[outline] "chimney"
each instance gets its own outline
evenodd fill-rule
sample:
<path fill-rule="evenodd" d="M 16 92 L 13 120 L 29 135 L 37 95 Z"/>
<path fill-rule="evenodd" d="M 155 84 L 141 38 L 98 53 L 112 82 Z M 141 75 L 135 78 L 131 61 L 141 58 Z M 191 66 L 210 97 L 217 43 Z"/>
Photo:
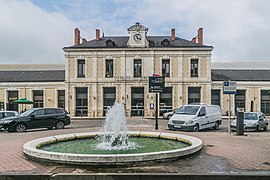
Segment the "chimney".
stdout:
<path fill-rule="evenodd" d="M 199 28 L 198 31 L 198 44 L 203 45 L 203 28 Z"/>
<path fill-rule="evenodd" d="M 191 41 L 194 43 L 196 43 L 196 37 L 193 37 Z"/>
<path fill-rule="evenodd" d="M 87 42 L 88 41 L 84 38 L 82 38 L 82 42 L 83 44 Z"/>
<path fill-rule="evenodd" d="M 96 40 L 99 41 L 100 39 L 100 30 L 98 29 L 96 29 Z"/>
<path fill-rule="evenodd" d="M 171 29 L 171 40 L 174 41 L 175 39 L 175 29 Z"/>
<path fill-rule="evenodd" d="M 74 41 L 75 39 L 74 43 L 75 45 L 79 45 L 80 43 L 80 30 L 77 28 L 75 28 L 75 37 Z"/>

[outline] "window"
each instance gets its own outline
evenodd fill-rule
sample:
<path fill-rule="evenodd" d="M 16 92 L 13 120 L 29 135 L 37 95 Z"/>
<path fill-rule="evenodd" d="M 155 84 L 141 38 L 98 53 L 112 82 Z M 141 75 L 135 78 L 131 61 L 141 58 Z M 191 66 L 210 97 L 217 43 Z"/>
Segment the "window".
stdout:
<path fill-rule="evenodd" d="M 219 105 L 220 107 L 220 90 L 211 90 L 211 104 L 214 105 Z"/>
<path fill-rule="evenodd" d="M 135 60 L 134 61 L 134 77 L 141 77 L 142 75 L 141 69 L 142 67 L 142 63 L 141 59 L 137 59 Z"/>
<path fill-rule="evenodd" d="M 61 108 L 65 108 L 65 90 L 58 90 L 58 107 Z"/>
<path fill-rule="evenodd" d="M 168 59 L 163 59 L 162 62 L 162 76 L 166 77 L 170 77 L 170 60 Z"/>
<path fill-rule="evenodd" d="M 106 62 L 106 72 L 105 77 L 109 78 L 112 77 L 113 77 L 113 60 L 111 59 L 107 59 Z"/>
<path fill-rule="evenodd" d="M 159 115 L 162 116 L 164 112 L 172 111 L 172 87 L 165 87 L 163 92 L 161 93 L 160 94 L 159 111 Z"/>
<path fill-rule="evenodd" d="M 190 76 L 193 77 L 198 77 L 198 60 L 196 59 L 192 59 L 190 65 L 190 74 L 191 72 Z"/>
<path fill-rule="evenodd" d="M 268 116 L 270 115 L 270 90 L 261 90 L 261 111 Z"/>
<path fill-rule="evenodd" d="M 103 90 L 103 115 L 105 116 L 109 107 L 113 106 L 115 102 L 116 96 L 116 88 L 114 87 L 104 87 Z"/>
<path fill-rule="evenodd" d="M 43 116 L 44 114 L 44 109 L 41 109 L 36 111 L 31 115 L 39 116 Z"/>
<path fill-rule="evenodd" d="M 87 116 L 88 112 L 88 89 L 83 87 L 79 87 L 77 88 L 76 89 L 76 116 Z"/>
<path fill-rule="evenodd" d="M 237 113 L 237 108 L 244 108 L 245 112 L 246 111 L 245 106 L 245 95 L 246 91 L 244 90 L 237 90 L 237 93 L 235 95 L 235 113 Z"/>
<path fill-rule="evenodd" d="M 54 109 L 46 109 L 45 112 L 46 115 L 56 114 L 56 110 Z"/>
<path fill-rule="evenodd" d="M 205 107 L 202 107 L 200 110 L 199 115 L 203 116 L 204 115 L 206 114 L 206 110 Z"/>
<path fill-rule="evenodd" d="M 188 104 L 195 103 L 200 103 L 200 87 L 188 87 Z"/>
<path fill-rule="evenodd" d="M 131 90 L 131 116 L 144 116 L 144 88 L 142 87 L 132 87 Z"/>
<path fill-rule="evenodd" d="M 11 103 L 14 102 L 12 101 L 18 100 L 18 91 L 9 91 L 7 92 L 8 96 L 8 99 L 7 110 L 16 111 L 18 111 L 19 107 L 18 108 L 18 104 Z"/>
<path fill-rule="evenodd" d="M 161 45 L 164 46 L 169 46 L 170 45 L 170 41 L 167 39 L 163 39 L 165 40 L 161 41 Z"/>
<path fill-rule="evenodd" d="M 36 108 L 43 107 L 43 90 L 33 90 L 33 100 L 34 102 L 33 107 Z"/>
<path fill-rule="evenodd" d="M 56 113 L 59 114 L 63 114 L 64 112 L 60 109 L 56 109 Z"/>
<path fill-rule="evenodd" d="M 85 60 L 78 60 L 78 64 L 77 62 L 78 66 L 77 65 L 78 72 L 77 77 L 85 77 Z"/>
<path fill-rule="evenodd" d="M 110 39 L 109 39 L 104 43 L 106 43 L 106 47 L 115 47 L 115 45 L 114 41 L 113 41 Z"/>

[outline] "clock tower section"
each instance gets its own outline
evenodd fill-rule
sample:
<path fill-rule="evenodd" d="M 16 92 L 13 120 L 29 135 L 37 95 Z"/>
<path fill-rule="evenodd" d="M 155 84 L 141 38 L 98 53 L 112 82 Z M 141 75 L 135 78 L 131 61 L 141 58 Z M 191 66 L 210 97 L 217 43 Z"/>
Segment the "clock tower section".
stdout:
<path fill-rule="evenodd" d="M 129 39 L 127 43 L 127 46 L 132 47 L 149 47 L 149 42 L 147 40 L 146 35 L 148 30 L 149 29 L 137 22 L 135 25 L 133 25 L 127 29 L 129 34 Z"/>

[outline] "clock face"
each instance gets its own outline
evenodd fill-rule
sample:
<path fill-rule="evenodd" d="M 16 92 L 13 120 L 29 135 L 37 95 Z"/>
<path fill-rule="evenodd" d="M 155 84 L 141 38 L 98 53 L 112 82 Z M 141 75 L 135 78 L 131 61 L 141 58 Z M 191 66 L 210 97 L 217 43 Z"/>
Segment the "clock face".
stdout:
<path fill-rule="evenodd" d="M 133 37 L 134 41 L 139 42 L 143 41 L 142 40 L 142 36 L 139 34 L 135 34 Z"/>

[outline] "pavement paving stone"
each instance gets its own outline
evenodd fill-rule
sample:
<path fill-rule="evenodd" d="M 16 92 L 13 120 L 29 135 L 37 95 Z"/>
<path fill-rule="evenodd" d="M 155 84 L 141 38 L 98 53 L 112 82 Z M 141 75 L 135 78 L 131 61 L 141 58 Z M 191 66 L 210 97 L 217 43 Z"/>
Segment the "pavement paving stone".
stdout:
<path fill-rule="evenodd" d="M 161 120 L 159 127 L 160 131 L 178 133 L 194 136 L 203 140 L 204 147 L 201 153 L 188 159 L 180 160 L 187 166 L 183 166 L 179 163 L 175 162 L 176 166 L 174 168 L 172 164 L 161 163 L 156 165 L 143 167 L 126 168 L 126 172 L 139 171 L 145 172 L 148 170 L 151 172 L 170 172 L 175 173 L 181 171 L 197 173 L 215 173 L 226 172 L 230 173 L 237 172 L 270 173 L 270 131 L 264 132 L 251 132 L 245 133 L 245 136 L 228 135 L 226 131 L 226 126 L 218 130 L 210 130 L 198 132 L 188 132 L 167 130 L 167 120 Z M 50 136 L 63 134 L 98 131 L 102 125 L 102 120 L 76 120 L 64 130 L 35 130 L 24 133 L 9 133 L 4 131 L 0 131 L 0 151 L 0 173 L 30 173 L 34 174 L 39 173 L 59 173 L 63 172 L 70 173 L 91 172 L 95 170 L 87 169 L 81 167 L 68 167 L 61 165 L 39 163 L 27 159 L 24 155 L 22 149 L 23 145 L 27 142 L 34 139 Z M 128 119 L 129 130 L 133 130 L 154 131 L 154 120 L 138 119 Z M 200 167 L 205 165 L 203 161 L 207 161 L 208 158 L 210 164 L 212 162 L 211 169 Z M 201 162 L 196 166 L 196 161 Z M 184 163 L 187 161 L 191 161 L 191 163 Z"/>

